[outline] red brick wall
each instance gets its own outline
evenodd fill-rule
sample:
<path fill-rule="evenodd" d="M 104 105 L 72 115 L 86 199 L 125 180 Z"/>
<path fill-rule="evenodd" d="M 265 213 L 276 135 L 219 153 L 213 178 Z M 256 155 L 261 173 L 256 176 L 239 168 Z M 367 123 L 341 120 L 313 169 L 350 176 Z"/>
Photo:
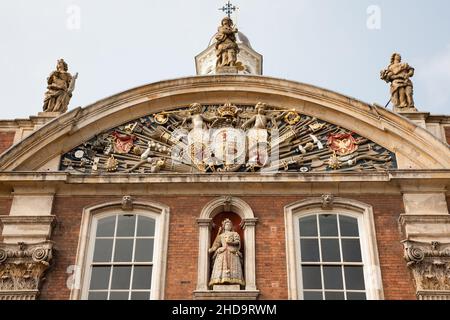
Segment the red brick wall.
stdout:
<path fill-rule="evenodd" d="M 448 127 L 445 127 L 445 132 L 447 143 L 450 144 L 450 126 L 446 126 Z"/>
<path fill-rule="evenodd" d="M 0 198 L 0 215 L 9 215 L 12 201 L 11 199 L 4 198 Z M 2 227 L 0 223 L 0 244 L 3 240 L 3 237 L 1 236 L 2 232 Z"/>
<path fill-rule="evenodd" d="M 12 132 L 8 131 L 9 132 L 0 132 L 0 154 L 2 153 L 12 145 L 14 140 L 15 133 L 13 130 Z"/>
<path fill-rule="evenodd" d="M 259 221 L 256 230 L 256 270 L 257 286 L 261 292 L 260 299 L 288 299 L 287 282 L 284 216 L 283 206 L 305 198 L 301 196 L 290 197 L 276 196 L 272 197 L 262 196 L 239 197 L 250 205 Z M 169 240 L 166 287 L 166 299 L 191 299 L 196 286 L 198 246 L 198 229 L 196 220 L 202 209 L 213 197 L 151 197 L 144 200 L 153 200 L 167 205 L 171 208 L 170 215 Z M 358 195 L 351 198 L 370 204 L 374 207 L 375 222 L 385 297 L 387 299 L 415 299 L 415 292 L 410 274 L 402 257 L 401 237 L 399 233 L 397 221 L 399 213 L 404 212 L 401 196 L 388 196 Z M 56 197 L 54 211 L 58 218 L 58 223 L 53 236 L 57 251 L 53 268 L 48 274 L 41 295 L 41 299 L 69 299 L 69 292 L 65 284 L 68 276 L 66 272 L 67 267 L 74 264 L 78 241 L 82 209 L 86 206 L 118 199 L 116 198 L 106 198 L 84 197 L 80 198 Z"/>

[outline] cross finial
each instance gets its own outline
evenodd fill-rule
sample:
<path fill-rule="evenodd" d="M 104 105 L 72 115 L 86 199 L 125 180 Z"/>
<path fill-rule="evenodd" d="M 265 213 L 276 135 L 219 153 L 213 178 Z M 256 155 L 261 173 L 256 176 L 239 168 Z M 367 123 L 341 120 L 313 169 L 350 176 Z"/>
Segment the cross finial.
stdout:
<path fill-rule="evenodd" d="M 235 6 L 228 0 L 228 2 L 221 8 L 218 9 L 220 10 L 227 14 L 228 17 L 231 18 L 231 14 L 238 9 L 236 6 Z"/>

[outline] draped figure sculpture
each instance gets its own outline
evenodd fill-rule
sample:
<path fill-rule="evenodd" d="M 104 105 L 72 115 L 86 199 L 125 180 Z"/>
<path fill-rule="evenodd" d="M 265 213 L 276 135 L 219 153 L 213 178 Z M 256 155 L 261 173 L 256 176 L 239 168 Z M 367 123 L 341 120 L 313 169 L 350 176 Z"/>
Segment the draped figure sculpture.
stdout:
<path fill-rule="evenodd" d="M 409 64 L 401 62 L 401 55 L 397 53 L 394 53 L 391 58 L 391 62 L 387 69 L 381 71 L 381 79 L 386 81 L 387 83 L 391 83 L 391 101 L 396 108 L 405 109 L 415 109 L 413 97 L 413 84 L 410 78 L 414 76 L 415 70 Z"/>
<path fill-rule="evenodd" d="M 216 53 L 217 59 L 216 66 L 217 68 L 226 67 L 232 67 L 236 65 L 237 61 L 237 56 L 239 52 L 239 48 L 236 40 L 236 36 L 235 34 L 239 32 L 234 26 L 232 19 L 226 16 L 222 21 L 217 33 L 215 37 L 216 41 Z"/>
<path fill-rule="evenodd" d="M 63 59 L 59 59 L 57 63 L 57 70 L 51 73 L 47 80 L 48 86 L 45 95 L 43 110 L 45 112 L 66 112 L 73 92 L 75 88 L 75 82 L 77 78 L 78 74 L 75 74 L 73 77 L 68 71 L 68 65 Z"/>
<path fill-rule="evenodd" d="M 241 241 L 239 234 L 233 231 L 233 225 L 230 219 L 225 219 L 212 246 L 209 250 L 209 253 L 213 253 L 213 266 L 209 286 L 220 285 L 239 285 L 244 286 L 245 282 L 243 277 L 242 264 L 242 255 L 240 251 Z"/>

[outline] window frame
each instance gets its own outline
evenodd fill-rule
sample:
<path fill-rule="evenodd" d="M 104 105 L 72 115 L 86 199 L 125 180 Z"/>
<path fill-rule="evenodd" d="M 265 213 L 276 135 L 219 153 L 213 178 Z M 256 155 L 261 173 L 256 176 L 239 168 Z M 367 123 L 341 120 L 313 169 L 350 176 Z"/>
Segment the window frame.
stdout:
<path fill-rule="evenodd" d="M 84 209 L 83 214 L 77 253 L 77 258 L 74 277 L 74 284 L 71 289 L 71 300 L 87 300 L 91 275 L 95 242 L 95 237 L 97 221 L 110 216 L 123 215 L 140 215 L 155 219 L 154 249 L 153 251 L 152 272 L 152 276 L 150 292 L 150 300 L 157 300 L 164 299 L 165 284 L 167 263 L 168 239 L 169 217 L 169 207 L 160 204 L 145 202 L 133 202 L 133 211 L 127 210 L 123 210 L 121 202 L 104 204 Z"/>
<path fill-rule="evenodd" d="M 382 286 L 381 271 L 379 261 L 372 207 L 354 200 L 339 198 L 335 198 L 333 208 L 322 208 L 323 201 L 322 198 L 315 198 L 301 201 L 285 207 L 286 246 L 289 299 L 296 300 L 303 300 L 303 287 L 301 263 L 299 220 L 302 218 L 313 215 L 328 214 L 339 214 L 357 219 L 361 249 L 361 254 L 363 265 L 366 300 L 379 300 L 384 299 Z M 343 261 L 340 266 L 346 265 Z"/>

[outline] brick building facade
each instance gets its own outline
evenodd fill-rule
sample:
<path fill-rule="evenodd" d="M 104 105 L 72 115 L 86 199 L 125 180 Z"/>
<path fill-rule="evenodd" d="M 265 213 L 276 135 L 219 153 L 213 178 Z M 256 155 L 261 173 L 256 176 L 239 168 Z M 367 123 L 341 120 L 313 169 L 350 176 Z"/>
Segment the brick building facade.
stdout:
<path fill-rule="evenodd" d="M 239 33 L 240 59 L 247 67 L 244 71 L 213 74 L 214 43 L 196 58 L 198 76 L 155 83 L 121 93 L 84 108 L 76 108 L 66 113 L 44 112 L 25 120 L 0 120 L 0 274 L 0 299 L 316 299 L 450 299 L 450 221 L 450 116 L 437 116 L 413 110 L 395 112 L 309 85 L 262 76 L 262 57 L 252 49 L 246 37 Z M 222 253 L 229 269 L 232 261 L 241 261 L 241 285 L 229 281 L 218 285 L 211 284 L 212 270 Z M 226 234 L 215 217 L 229 217 L 241 240 L 228 243 L 212 255 L 208 253 L 217 235 Z M 207 143 L 192 133 L 196 129 L 209 129 Z M 241 147 L 238 140 L 230 140 L 239 132 L 246 134 Z M 255 141 L 271 150 L 253 149 Z M 237 252 L 231 251 L 232 243 L 241 245 Z M 177 136 L 177 129 L 185 129 L 185 136 Z M 178 151 L 178 143 L 187 144 Z"/>

